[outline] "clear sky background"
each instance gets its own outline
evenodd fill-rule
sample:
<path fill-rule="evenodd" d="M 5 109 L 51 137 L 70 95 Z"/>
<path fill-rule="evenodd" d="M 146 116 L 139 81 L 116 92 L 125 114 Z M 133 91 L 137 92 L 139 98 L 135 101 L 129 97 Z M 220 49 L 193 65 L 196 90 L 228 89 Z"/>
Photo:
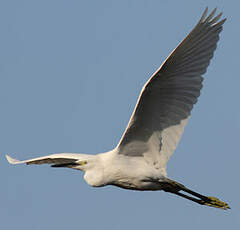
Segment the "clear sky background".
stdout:
<path fill-rule="evenodd" d="M 39 1 L 29 0 L 1 0 L 0 5 L 0 131 L 0 182 L 0 229 L 13 229 L 36 230 L 49 229 L 53 230 L 78 229 L 139 229 L 240 229 L 240 183 L 239 176 L 240 152 L 239 148 L 240 114 L 239 38 L 240 14 L 239 16 L 240 2 L 235 0 L 223 1 L 218 0 L 178 1 L 149 0 L 119 1 L 43 0 Z M 124 190 L 114 187 L 92 188 L 83 180 L 81 172 L 68 169 L 54 169 L 47 166 L 13 166 L 8 164 L 4 155 L 7 153 L 20 159 L 26 159 L 58 152 L 100 153 L 110 150 L 117 144 L 127 124 L 142 86 L 168 55 L 196 24 L 206 6 L 211 10 L 216 6 L 227 18 L 217 50 L 205 77 L 204 86 L 199 102 L 195 107 L 180 144 L 168 165 L 168 176 L 201 193 L 218 197 L 229 203 L 232 209 L 227 211 L 201 206 L 173 195 L 162 192 L 140 192 Z"/>

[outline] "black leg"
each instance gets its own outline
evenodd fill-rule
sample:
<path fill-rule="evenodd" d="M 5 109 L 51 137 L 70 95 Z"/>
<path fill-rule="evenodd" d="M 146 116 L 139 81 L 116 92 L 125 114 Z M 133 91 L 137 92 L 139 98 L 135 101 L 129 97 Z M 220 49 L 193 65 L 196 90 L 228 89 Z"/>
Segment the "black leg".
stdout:
<path fill-rule="evenodd" d="M 199 204 L 203 204 L 202 201 L 203 200 L 197 199 L 195 198 L 179 192 L 170 192 L 172 193 L 187 199 L 197 203 Z"/>
<path fill-rule="evenodd" d="M 205 205 L 213 207 L 220 208 L 225 210 L 230 208 L 228 204 L 219 200 L 218 198 L 206 196 L 202 195 L 191 190 L 187 188 L 183 185 L 175 181 L 168 179 L 167 181 L 163 182 L 163 189 L 165 192 L 169 192 L 177 195 L 192 201 L 202 205 Z M 192 195 L 195 197 L 190 196 L 180 192 L 181 191 Z"/>

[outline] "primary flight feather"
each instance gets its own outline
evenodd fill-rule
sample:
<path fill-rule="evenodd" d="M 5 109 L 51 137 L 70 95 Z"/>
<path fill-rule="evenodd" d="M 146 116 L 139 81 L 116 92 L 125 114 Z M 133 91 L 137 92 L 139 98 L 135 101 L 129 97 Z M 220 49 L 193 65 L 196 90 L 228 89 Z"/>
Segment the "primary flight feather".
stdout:
<path fill-rule="evenodd" d="M 230 208 L 227 203 L 221 201 L 214 197 L 204 196 L 189 189 L 183 185 L 168 178 L 166 170 L 166 164 L 176 148 L 189 118 L 191 111 L 199 96 L 203 80 L 202 76 L 206 71 L 217 45 L 222 27 L 226 19 L 220 20 L 222 13 L 215 16 L 216 8 L 207 16 L 207 7 L 201 18 L 195 27 L 181 43 L 173 51 L 160 67 L 146 83 L 142 89 L 135 108 L 127 127 L 118 145 L 111 151 L 94 155 L 83 154 L 63 153 L 55 154 L 23 161 L 19 161 L 7 156 L 7 160 L 12 164 L 26 163 L 27 164 L 50 164 L 54 167 L 64 167 L 81 170 L 85 172 L 84 178 L 89 185 L 97 186 L 114 185 L 125 189 L 142 190 L 161 190 L 178 195 L 202 205 L 206 205 L 223 209 Z"/>

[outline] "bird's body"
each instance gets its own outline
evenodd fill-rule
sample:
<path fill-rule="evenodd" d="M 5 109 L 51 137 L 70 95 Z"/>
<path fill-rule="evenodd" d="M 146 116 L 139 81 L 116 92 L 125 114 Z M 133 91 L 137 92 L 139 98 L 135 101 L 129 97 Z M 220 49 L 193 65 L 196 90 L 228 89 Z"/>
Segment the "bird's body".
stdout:
<path fill-rule="evenodd" d="M 176 148 L 189 118 L 191 111 L 199 96 L 203 80 L 202 76 L 206 71 L 215 50 L 219 38 L 219 34 L 226 19 L 219 21 L 221 13 L 214 18 L 215 10 L 207 16 L 207 8 L 198 23 L 190 33 L 169 56 L 166 60 L 146 83 L 141 92 L 137 103 L 128 125 L 118 145 L 111 151 L 94 155 L 83 154 L 63 153 L 49 155 L 42 157 L 23 161 L 19 161 L 7 156 L 8 161 L 13 164 L 23 163 L 30 164 L 52 164 L 52 167 L 64 167 L 81 170 L 85 172 L 84 178 L 89 185 L 96 187 L 110 185 L 114 185 L 122 188 L 136 190 L 162 190 L 176 194 L 200 204 L 211 206 L 224 209 L 230 208 L 227 204 L 213 197 L 204 196 L 193 191 L 187 188 L 183 185 L 168 178 L 166 170 L 166 164 Z M 191 196 L 181 193 L 181 191 L 193 195 Z"/>
<path fill-rule="evenodd" d="M 158 180 L 163 177 L 161 173 L 150 165 L 141 157 L 134 157 L 136 158 L 122 156 L 116 153 L 117 149 L 106 153 L 96 155 L 101 159 L 102 167 L 102 175 L 103 181 L 102 179 L 103 184 L 100 184 L 100 186 L 107 185 L 114 185 L 123 188 L 127 189 L 140 190 L 160 190 L 161 188 L 160 183 L 156 183 L 153 179 Z M 85 179 L 89 184 L 88 177 L 85 177 Z M 91 184 L 93 186 L 99 186 L 98 183 L 96 184 Z"/>

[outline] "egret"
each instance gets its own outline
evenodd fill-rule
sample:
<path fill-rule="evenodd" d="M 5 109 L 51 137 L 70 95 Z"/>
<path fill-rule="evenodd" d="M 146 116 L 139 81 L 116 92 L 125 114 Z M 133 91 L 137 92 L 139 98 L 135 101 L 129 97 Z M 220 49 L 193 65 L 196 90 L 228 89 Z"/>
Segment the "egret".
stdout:
<path fill-rule="evenodd" d="M 6 156 L 9 163 L 14 164 L 26 163 L 27 165 L 34 164 L 51 164 L 51 166 L 57 168 L 62 167 L 80 170 L 85 172 L 84 178 L 89 185 L 96 187 L 111 185 L 126 189 L 144 191 L 149 191 L 162 190 L 166 192 L 172 193 L 202 205 L 210 206 L 223 209 L 230 209 L 228 204 L 214 197 L 202 195 L 167 177 L 166 164 L 176 148 L 189 118 L 191 111 L 199 96 L 203 80 L 202 76 L 206 71 L 217 45 L 222 28 L 226 18 L 220 20 L 222 13 L 215 16 L 216 8 L 208 16 L 208 8 L 206 8 L 197 24 L 194 28 L 178 46 L 173 51 L 154 74 L 150 78 L 145 84 L 142 89 L 136 105 L 126 129 L 118 144 L 113 150 L 95 155 L 71 153 L 63 153 L 53 154 L 37 158 L 21 161 L 14 159 L 7 155 Z"/>

